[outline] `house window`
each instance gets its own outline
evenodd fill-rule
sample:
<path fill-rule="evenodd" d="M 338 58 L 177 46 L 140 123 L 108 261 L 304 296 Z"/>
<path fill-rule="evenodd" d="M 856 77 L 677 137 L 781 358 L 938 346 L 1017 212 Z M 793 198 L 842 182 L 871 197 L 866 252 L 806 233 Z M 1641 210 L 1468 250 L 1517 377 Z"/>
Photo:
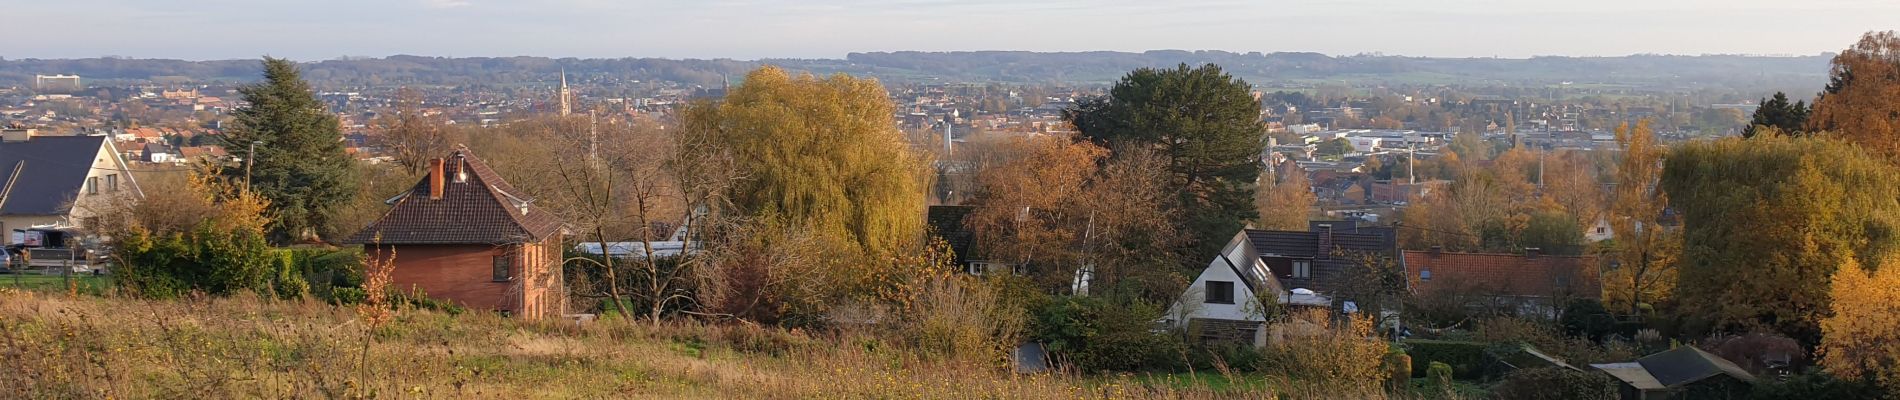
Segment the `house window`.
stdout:
<path fill-rule="evenodd" d="M 1208 281 L 1206 284 L 1206 298 L 1204 302 L 1210 304 L 1235 304 L 1235 293 L 1234 282 L 1228 281 Z"/>
<path fill-rule="evenodd" d="M 86 183 L 86 189 L 88 194 L 97 194 L 99 191 L 99 183 L 97 177 L 88 177 Z"/>
<path fill-rule="evenodd" d="M 493 257 L 493 280 L 499 282 L 512 280 L 512 275 L 513 259 L 511 255 L 507 254 L 497 255 Z"/>
<path fill-rule="evenodd" d="M 1310 261 L 1294 261 L 1292 275 L 1293 278 L 1311 278 L 1311 268 Z"/>
<path fill-rule="evenodd" d="M 117 174 L 110 174 L 106 176 L 106 186 L 108 191 L 119 191 L 119 180 Z"/>
<path fill-rule="evenodd" d="M 1597 226 L 1595 230 L 1597 234 L 1604 234 L 1606 230 L 1606 228 L 1601 226 Z"/>

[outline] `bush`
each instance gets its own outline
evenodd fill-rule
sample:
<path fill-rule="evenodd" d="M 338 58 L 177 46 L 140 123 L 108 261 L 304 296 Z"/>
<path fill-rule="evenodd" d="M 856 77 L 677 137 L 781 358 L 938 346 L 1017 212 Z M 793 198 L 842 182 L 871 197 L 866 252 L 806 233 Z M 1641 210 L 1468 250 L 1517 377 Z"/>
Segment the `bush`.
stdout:
<path fill-rule="evenodd" d="M 1383 358 L 1390 348 L 1385 341 L 1373 338 L 1373 323 L 1369 317 L 1355 315 L 1345 320 L 1343 325 L 1334 326 L 1332 314 L 1321 311 L 1293 315 L 1294 317 L 1317 326 L 1317 335 L 1297 336 L 1268 347 L 1268 373 L 1306 382 L 1344 387 L 1357 387 L 1363 389 L 1382 389 L 1386 371 Z"/>
<path fill-rule="evenodd" d="M 1617 322 L 1600 301 L 1588 299 L 1577 299 L 1566 305 L 1560 322 L 1566 334 L 1572 336 L 1586 337 L 1592 340 L 1601 340 L 1606 337 L 1617 332 Z"/>
<path fill-rule="evenodd" d="M 1429 340 L 1407 340 L 1402 343 L 1411 357 L 1413 377 L 1425 377 L 1430 365 L 1436 363 L 1447 364 L 1452 370 L 1453 376 L 1458 379 L 1477 379 L 1482 376 L 1487 362 L 1486 347 L 1485 343 Z"/>
<path fill-rule="evenodd" d="M 1619 396 L 1617 383 L 1604 373 L 1579 371 L 1557 367 L 1516 370 L 1506 375 L 1501 383 L 1492 390 L 1493 396 L 1498 399 L 1521 400 L 1614 400 Z"/>
<path fill-rule="evenodd" d="M 278 275 L 269 252 L 271 248 L 262 234 L 251 230 L 220 230 L 207 222 L 187 232 L 164 234 L 151 234 L 139 229 L 122 235 L 114 251 L 117 267 L 112 269 L 121 286 L 140 296 L 155 298 L 173 298 L 192 291 L 201 291 L 216 295 L 227 295 L 242 291 L 251 291 L 268 295 L 274 278 Z"/>
<path fill-rule="evenodd" d="M 1227 368 L 1234 371 L 1257 372 L 1263 367 L 1265 354 L 1250 345 L 1238 344 L 1216 344 L 1207 346 L 1198 346 L 1190 350 L 1188 362 L 1191 367 L 1196 370 L 1218 370 L 1223 365 Z"/>
<path fill-rule="evenodd" d="M 900 327 L 901 332 L 914 348 L 931 357 L 980 364 L 1008 365 L 1010 353 L 1018 344 L 1024 321 L 1023 310 L 1010 307 L 1002 301 L 999 295 L 1001 289 L 967 277 L 951 276 L 935 278 L 923 284 L 919 299 L 911 304 Z"/>
<path fill-rule="evenodd" d="M 1427 369 L 1426 376 L 1435 383 L 1442 384 L 1449 382 L 1453 379 L 1453 367 L 1442 362 L 1432 361 Z"/>
<path fill-rule="evenodd" d="M 1153 323 L 1163 312 L 1154 306 L 1138 302 L 1115 302 L 1093 297 L 1059 297 L 1031 311 L 1030 338 L 1045 344 L 1048 351 L 1084 372 L 1148 370 L 1152 369 L 1171 370 L 1180 365 L 1187 346 L 1180 339 L 1152 331 Z"/>
<path fill-rule="evenodd" d="M 1748 396 L 1749 400 L 1795 400 L 1818 399 L 1879 399 L 1883 391 L 1878 387 L 1867 382 L 1845 381 L 1817 369 L 1806 373 L 1794 375 L 1779 382 L 1767 379 L 1755 384 Z"/>

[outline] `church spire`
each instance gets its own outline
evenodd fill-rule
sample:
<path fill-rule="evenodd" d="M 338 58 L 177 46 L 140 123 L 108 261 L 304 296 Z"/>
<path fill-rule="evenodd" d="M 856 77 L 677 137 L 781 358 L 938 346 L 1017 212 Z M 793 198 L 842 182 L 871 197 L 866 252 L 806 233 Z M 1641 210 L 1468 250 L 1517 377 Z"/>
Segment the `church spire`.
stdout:
<path fill-rule="evenodd" d="M 571 115 L 570 95 L 570 91 L 568 87 L 564 67 L 560 71 L 560 85 L 558 90 L 559 102 L 559 115 L 565 117 Z"/>

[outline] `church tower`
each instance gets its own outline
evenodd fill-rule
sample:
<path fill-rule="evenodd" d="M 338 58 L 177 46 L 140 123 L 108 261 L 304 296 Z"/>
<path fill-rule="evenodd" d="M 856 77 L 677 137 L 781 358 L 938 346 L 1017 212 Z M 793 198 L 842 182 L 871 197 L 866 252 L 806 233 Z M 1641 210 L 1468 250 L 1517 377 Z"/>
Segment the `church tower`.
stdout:
<path fill-rule="evenodd" d="M 565 75 L 565 71 L 563 67 L 560 74 L 560 85 L 558 89 L 559 103 L 559 115 L 565 117 L 571 115 L 570 92 Z"/>

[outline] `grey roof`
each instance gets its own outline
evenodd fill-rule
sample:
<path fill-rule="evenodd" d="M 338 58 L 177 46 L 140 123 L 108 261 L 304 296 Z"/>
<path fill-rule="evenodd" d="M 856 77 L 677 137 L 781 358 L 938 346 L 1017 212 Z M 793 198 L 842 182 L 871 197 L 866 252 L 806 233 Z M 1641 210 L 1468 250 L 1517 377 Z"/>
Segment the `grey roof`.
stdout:
<path fill-rule="evenodd" d="M 1319 254 L 1320 232 L 1283 231 L 1246 230 L 1247 236 L 1258 254 L 1263 257 L 1316 258 Z M 1390 248 L 1382 235 L 1374 234 L 1340 233 L 1336 232 L 1332 234 L 1332 246 L 1335 250 L 1365 252 L 1389 252 Z"/>
<path fill-rule="evenodd" d="M 1730 361 L 1691 346 L 1682 347 L 1650 355 L 1629 363 L 1596 364 L 1592 366 L 1609 373 L 1639 389 L 1650 390 L 1681 387 L 1712 377 L 1725 374 L 1745 382 L 1754 382 L 1755 377 Z"/>
<path fill-rule="evenodd" d="M 6 184 L 15 164 L 24 161 L 25 165 L 6 203 L 0 207 L 0 214 L 15 215 L 63 215 L 70 211 L 71 203 L 82 188 L 106 139 L 104 136 L 35 136 L 26 141 L 0 143 L 0 186 Z"/>

